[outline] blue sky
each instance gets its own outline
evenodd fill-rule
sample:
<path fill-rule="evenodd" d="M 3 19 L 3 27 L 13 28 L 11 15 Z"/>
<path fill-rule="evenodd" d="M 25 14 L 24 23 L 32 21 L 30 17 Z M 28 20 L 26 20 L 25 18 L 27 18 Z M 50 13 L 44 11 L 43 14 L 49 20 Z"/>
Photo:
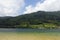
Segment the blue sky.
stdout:
<path fill-rule="evenodd" d="M 26 6 L 31 5 L 35 6 L 37 2 L 42 1 L 40 0 L 25 0 Z"/>
<path fill-rule="evenodd" d="M 35 3 L 42 2 L 42 0 L 23 0 L 25 1 L 25 5 L 24 6 L 21 10 L 21 12 L 19 9 L 20 14 L 25 14 L 23 13 L 26 9 L 24 8 L 30 5 L 34 6 L 33 7 L 37 4 Z"/>
<path fill-rule="evenodd" d="M 33 12 L 42 11 L 60 11 L 60 0 L 0 0 L 0 16 L 16 16 L 24 14 L 28 14 Z"/>
<path fill-rule="evenodd" d="M 43 3 L 45 1 L 43 0 L 25 0 L 25 5 L 22 9 L 20 14 L 24 14 L 24 12 L 26 9 L 25 8 L 30 5 L 32 5 L 32 7 L 35 7 L 38 2 Z M 19 10 L 19 12 L 20 12 L 20 11 Z"/>

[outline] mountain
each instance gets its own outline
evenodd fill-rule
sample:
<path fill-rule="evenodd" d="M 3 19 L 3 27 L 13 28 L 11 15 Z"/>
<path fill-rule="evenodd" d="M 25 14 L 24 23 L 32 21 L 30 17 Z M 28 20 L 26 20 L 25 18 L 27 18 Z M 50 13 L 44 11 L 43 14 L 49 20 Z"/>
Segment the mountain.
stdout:
<path fill-rule="evenodd" d="M 33 27 L 34 26 L 35 27 L 36 25 L 36 29 L 38 27 L 39 29 L 40 26 L 50 28 L 51 25 L 52 28 L 56 27 L 54 28 L 60 27 L 60 11 L 51 12 L 39 11 L 38 12 L 30 13 L 27 14 L 14 17 L 0 17 L 0 27 L 3 28 L 24 28 L 22 27 L 27 28 L 31 28 L 28 26 L 32 26 Z"/>

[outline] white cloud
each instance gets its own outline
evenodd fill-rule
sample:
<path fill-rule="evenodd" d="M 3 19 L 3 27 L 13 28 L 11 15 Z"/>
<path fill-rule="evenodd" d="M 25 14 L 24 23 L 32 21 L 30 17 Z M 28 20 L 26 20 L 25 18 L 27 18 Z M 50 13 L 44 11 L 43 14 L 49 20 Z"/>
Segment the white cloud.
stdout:
<path fill-rule="evenodd" d="M 34 8 L 33 5 L 30 5 L 26 7 L 26 12 L 25 10 L 24 15 L 26 13 L 30 13 L 38 11 L 60 11 L 60 0 L 46 0 L 42 3 L 38 2 Z"/>
<path fill-rule="evenodd" d="M 17 12 L 18 10 L 22 8 L 22 7 L 25 3 L 24 4 L 24 0 L 0 0 L 0 16 L 15 16 L 19 15 Z"/>
<path fill-rule="evenodd" d="M 26 7 L 26 11 L 23 13 L 29 13 L 37 11 L 33 9 L 36 9 L 31 6 L 33 5 L 28 5 L 30 6 Z"/>

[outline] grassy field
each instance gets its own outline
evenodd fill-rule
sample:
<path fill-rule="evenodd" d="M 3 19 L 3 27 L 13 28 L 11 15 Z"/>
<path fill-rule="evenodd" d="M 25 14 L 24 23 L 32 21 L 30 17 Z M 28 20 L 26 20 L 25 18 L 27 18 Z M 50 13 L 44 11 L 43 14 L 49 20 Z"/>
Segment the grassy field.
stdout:
<path fill-rule="evenodd" d="M 60 40 L 60 33 L 0 33 L 0 40 Z"/>

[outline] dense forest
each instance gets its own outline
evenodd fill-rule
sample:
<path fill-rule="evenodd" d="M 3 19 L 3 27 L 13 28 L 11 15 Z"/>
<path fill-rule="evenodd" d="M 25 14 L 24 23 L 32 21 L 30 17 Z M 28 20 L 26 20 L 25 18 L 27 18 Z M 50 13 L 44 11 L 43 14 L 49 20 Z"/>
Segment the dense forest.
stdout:
<path fill-rule="evenodd" d="M 53 29 L 60 28 L 60 11 L 51 12 L 39 11 L 37 12 L 27 14 L 14 17 L 0 17 L 0 28 L 33 28 L 46 29 Z"/>

